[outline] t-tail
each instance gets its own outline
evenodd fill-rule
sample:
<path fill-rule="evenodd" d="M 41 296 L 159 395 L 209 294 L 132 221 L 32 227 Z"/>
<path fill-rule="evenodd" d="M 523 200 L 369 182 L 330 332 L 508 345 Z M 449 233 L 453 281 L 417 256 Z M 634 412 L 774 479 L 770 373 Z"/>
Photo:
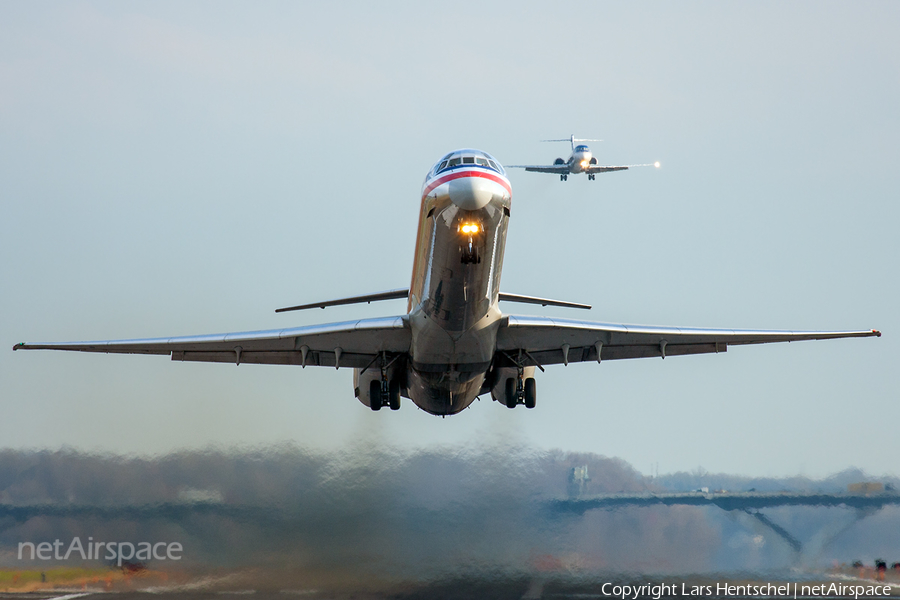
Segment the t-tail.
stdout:
<path fill-rule="evenodd" d="M 563 142 L 568 141 L 570 142 L 572 151 L 574 152 L 577 143 L 582 142 L 599 142 L 604 140 L 598 139 L 591 139 L 575 138 L 573 133 L 570 138 L 560 139 L 553 139 L 539 140 L 542 142 Z"/>

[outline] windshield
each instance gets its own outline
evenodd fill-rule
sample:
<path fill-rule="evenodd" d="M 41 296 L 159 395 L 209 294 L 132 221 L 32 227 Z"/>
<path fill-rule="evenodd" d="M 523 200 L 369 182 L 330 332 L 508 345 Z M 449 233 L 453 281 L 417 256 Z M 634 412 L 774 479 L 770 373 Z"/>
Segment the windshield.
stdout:
<path fill-rule="evenodd" d="M 473 166 L 477 165 L 504 174 L 502 167 L 494 160 L 492 156 L 484 152 L 476 150 L 464 150 L 448 154 L 442 158 L 438 165 L 434 166 L 433 175 L 441 173 L 460 166 Z"/>

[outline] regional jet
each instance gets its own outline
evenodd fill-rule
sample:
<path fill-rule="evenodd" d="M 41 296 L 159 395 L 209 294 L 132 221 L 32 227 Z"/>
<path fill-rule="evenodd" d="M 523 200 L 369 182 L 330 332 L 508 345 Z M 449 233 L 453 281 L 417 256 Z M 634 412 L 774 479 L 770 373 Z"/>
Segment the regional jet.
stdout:
<path fill-rule="evenodd" d="M 558 157 L 552 165 L 508 165 L 512 168 L 523 168 L 527 171 L 558 174 L 561 181 L 566 181 L 570 174 L 586 173 L 589 180 L 594 180 L 596 174 L 615 171 L 626 170 L 631 167 L 648 166 L 660 167 L 659 161 L 652 163 L 615 166 L 605 166 L 599 165 L 596 157 L 594 157 L 589 147 L 581 142 L 598 141 L 602 140 L 574 138 L 574 133 L 570 138 L 564 139 L 540 140 L 544 142 L 570 142 L 572 150 L 568 161 Z"/>
<path fill-rule="evenodd" d="M 517 302 L 588 309 L 589 305 L 501 292 L 500 285 L 506 238 L 511 214 L 512 187 L 503 167 L 490 153 L 463 148 L 443 156 L 426 175 L 423 186 L 411 284 L 409 288 L 287 307 L 275 312 L 404 298 L 408 301 L 405 315 L 263 331 L 131 340 L 17 344 L 13 349 L 45 349 L 108 353 L 169 355 L 175 361 L 272 364 L 353 368 L 354 393 L 361 402 L 376 412 L 386 405 L 396 411 L 403 396 L 430 414 L 445 416 L 462 412 L 478 397 L 486 394 L 510 408 L 536 406 L 535 372 L 551 365 L 579 362 L 726 352 L 729 346 L 805 340 L 881 336 L 877 330 L 837 331 L 769 331 L 635 326 L 533 316 L 506 315 L 501 311 L 499 302 Z"/>

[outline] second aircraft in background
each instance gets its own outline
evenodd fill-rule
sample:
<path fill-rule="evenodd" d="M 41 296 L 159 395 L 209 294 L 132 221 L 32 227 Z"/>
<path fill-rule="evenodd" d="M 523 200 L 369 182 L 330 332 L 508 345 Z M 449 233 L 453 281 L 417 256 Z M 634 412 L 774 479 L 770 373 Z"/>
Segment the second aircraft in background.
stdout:
<path fill-rule="evenodd" d="M 613 166 L 605 166 L 599 165 L 597 159 L 593 155 L 589 147 L 581 142 L 602 141 L 602 140 L 574 138 L 574 134 L 568 139 L 540 140 L 544 142 L 563 142 L 567 141 L 571 142 L 572 151 L 568 161 L 558 157 L 552 165 L 509 165 L 510 167 L 523 168 L 527 171 L 536 172 L 558 174 L 561 181 L 566 181 L 569 174 L 586 173 L 589 180 L 594 180 L 597 173 L 625 170 L 631 167 L 648 166 L 660 167 L 659 161 L 653 163 Z"/>

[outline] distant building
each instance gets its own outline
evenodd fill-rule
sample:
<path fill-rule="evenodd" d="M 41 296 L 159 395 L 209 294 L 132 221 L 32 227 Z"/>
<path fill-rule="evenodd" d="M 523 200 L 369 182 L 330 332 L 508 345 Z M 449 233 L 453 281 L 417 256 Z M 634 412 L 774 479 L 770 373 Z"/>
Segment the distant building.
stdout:
<path fill-rule="evenodd" d="M 885 485 L 879 482 L 861 482 L 859 483 L 848 484 L 847 489 L 848 493 L 860 493 L 864 494 L 873 493 L 877 493 L 885 491 Z"/>
<path fill-rule="evenodd" d="M 586 491 L 587 484 L 590 480 L 588 473 L 588 468 L 587 464 L 582 466 L 570 468 L 570 474 L 569 472 L 567 489 L 569 497 L 577 497 L 583 495 Z"/>

